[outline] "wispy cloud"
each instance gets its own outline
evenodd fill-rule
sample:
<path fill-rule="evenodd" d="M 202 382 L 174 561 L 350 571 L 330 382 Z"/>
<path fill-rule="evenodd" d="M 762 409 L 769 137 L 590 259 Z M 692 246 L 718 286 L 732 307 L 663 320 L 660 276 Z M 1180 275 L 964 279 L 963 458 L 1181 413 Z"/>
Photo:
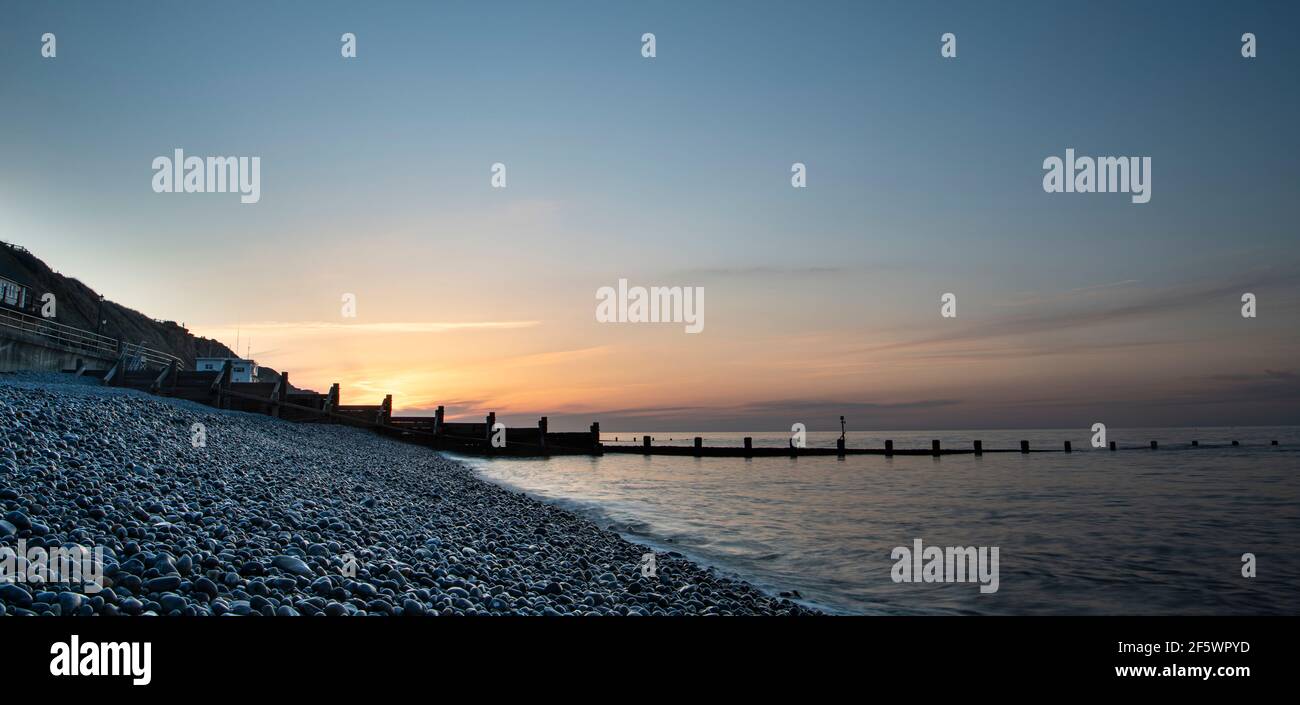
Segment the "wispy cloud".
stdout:
<path fill-rule="evenodd" d="M 392 322 L 354 323 L 319 321 L 265 321 L 236 324 L 226 324 L 201 328 L 202 334 L 207 336 L 226 335 L 239 331 L 246 333 L 261 331 L 297 335 L 326 334 L 406 334 L 439 333 L 464 330 L 483 330 L 531 328 L 541 324 L 539 320 L 521 321 L 470 321 L 448 322 Z"/>
<path fill-rule="evenodd" d="M 492 364 L 499 365 L 507 365 L 514 367 L 557 364 L 607 355 L 613 351 L 612 346 L 595 346 L 579 349 L 544 352 L 510 357 L 503 360 L 494 360 Z"/>
<path fill-rule="evenodd" d="M 1100 326 L 1135 322 L 1207 309 L 1213 306 L 1223 306 L 1225 311 L 1234 311 L 1242 291 L 1287 283 L 1293 275 L 1287 272 L 1273 271 L 1252 277 L 1249 285 L 1240 282 L 1158 290 L 1131 298 L 1123 303 L 1112 305 L 1089 304 L 1085 307 L 1068 309 L 1048 306 L 1030 313 L 979 320 L 943 334 L 862 347 L 855 351 L 862 353 L 874 353 L 948 344 L 1079 330 Z"/>
<path fill-rule="evenodd" d="M 901 262 L 877 262 L 871 263 L 812 265 L 786 265 L 748 264 L 693 267 L 672 272 L 670 276 L 694 280 L 733 280 L 739 282 L 753 281 L 757 283 L 779 279 L 802 280 L 847 277 L 878 276 L 906 271 L 908 264 Z"/>
<path fill-rule="evenodd" d="M 838 266 L 819 266 L 797 267 L 775 266 L 744 266 L 740 267 L 706 267 L 683 270 L 680 274 L 695 276 L 728 277 L 744 278 L 749 277 L 807 276 L 839 275 L 853 271 L 851 268 Z"/>
<path fill-rule="evenodd" d="M 1138 284 L 1140 280 L 1132 279 L 1105 283 L 1075 288 L 1062 292 L 1045 293 L 1033 292 L 1027 292 L 1019 294 L 1006 301 L 1000 302 L 994 305 L 1004 307 L 1017 307 L 1041 305 L 1063 302 L 1082 297 L 1093 296 L 1108 293 L 1114 289 L 1131 287 Z"/>
<path fill-rule="evenodd" d="M 894 402 L 834 401 L 806 399 L 771 399 L 735 404 L 705 405 L 670 405 L 608 409 L 569 414 L 551 415 L 558 424 L 598 417 L 607 428 L 633 430 L 744 430 L 788 428 L 792 422 L 805 422 L 811 430 L 830 430 L 841 414 L 851 417 L 856 424 L 878 426 L 896 424 L 905 419 L 918 418 L 911 415 L 959 405 L 964 402 L 954 399 L 925 399 Z"/>

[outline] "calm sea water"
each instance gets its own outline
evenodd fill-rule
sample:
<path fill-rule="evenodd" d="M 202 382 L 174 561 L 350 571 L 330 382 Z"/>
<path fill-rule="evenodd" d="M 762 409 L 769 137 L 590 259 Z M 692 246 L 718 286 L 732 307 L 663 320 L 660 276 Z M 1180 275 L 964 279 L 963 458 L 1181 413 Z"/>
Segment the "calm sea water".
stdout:
<path fill-rule="evenodd" d="M 483 478 L 568 507 L 635 541 L 663 551 L 676 551 L 773 592 L 797 590 L 804 602 L 839 614 L 1300 614 L 1300 428 L 1110 429 L 1109 438 L 1135 450 L 1091 450 L 1085 430 L 894 432 L 850 433 L 849 447 L 881 447 L 888 437 L 900 448 L 929 448 L 932 438 L 956 449 L 982 438 L 985 448 L 1016 448 L 1021 438 L 1046 449 L 1071 439 L 1075 453 L 886 458 L 878 456 L 730 459 L 609 454 L 602 457 L 559 457 L 545 460 L 465 459 Z M 999 591 L 981 595 L 976 584 L 894 583 L 891 550 L 920 538 L 929 546 L 999 546 Z M 786 447 L 786 433 L 653 433 L 656 443 L 690 445 L 697 434 L 707 445 L 741 445 L 743 436 L 754 436 L 756 446 Z M 808 446 L 835 447 L 836 433 L 809 433 Z M 1257 578 L 1242 578 L 1242 553 L 1256 555 Z M 606 444 L 633 442 L 643 434 L 606 433 Z M 1145 450 L 1151 439 L 1160 440 L 1160 451 Z"/>

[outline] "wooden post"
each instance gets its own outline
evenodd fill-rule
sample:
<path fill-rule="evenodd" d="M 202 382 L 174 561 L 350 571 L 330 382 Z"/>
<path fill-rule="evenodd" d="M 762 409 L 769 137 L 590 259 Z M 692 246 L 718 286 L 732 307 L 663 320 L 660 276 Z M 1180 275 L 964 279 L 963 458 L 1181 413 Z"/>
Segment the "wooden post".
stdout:
<path fill-rule="evenodd" d="M 1234 447 L 1236 447 L 1240 445 L 1238 441 L 1237 440 L 1233 440 L 1231 444 Z"/>
<path fill-rule="evenodd" d="M 590 428 L 592 448 L 601 448 L 600 431 L 600 426 L 599 422 L 593 422 Z"/>
<path fill-rule="evenodd" d="M 974 455 L 982 455 L 983 451 L 982 444 L 982 440 L 974 440 Z"/>
<path fill-rule="evenodd" d="M 1156 440 L 1152 440 L 1151 442 L 1150 440 L 1150 446 L 1151 450 L 1158 450 L 1158 443 Z"/>
<path fill-rule="evenodd" d="M 230 408 L 231 398 L 229 394 L 233 381 L 233 362 L 227 360 L 224 364 L 221 388 L 222 404 L 221 408 L 226 409 Z"/>
<path fill-rule="evenodd" d="M 745 437 L 743 442 L 744 444 L 744 448 L 746 451 L 745 457 L 752 457 L 752 453 L 753 441 L 752 437 Z"/>
<path fill-rule="evenodd" d="M 1020 440 L 1020 451 L 1023 455 L 1029 453 L 1030 448 L 1029 447 L 1029 441 L 1025 440 Z"/>
<path fill-rule="evenodd" d="M 1272 446 L 1276 446 L 1279 444 L 1277 440 L 1272 440 L 1270 445 Z"/>
<path fill-rule="evenodd" d="M 443 405 L 439 405 L 435 411 L 435 426 L 434 433 L 437 435 L 442 435 L 444 428 L 445 408 Z"/>
<path fill-rule="evenodd" d="M 169 361 L 168 365 L 163 370 L 150 386 L 150 394 L 159 394 L 166 379 L 172 372 L 175 365 L 175 361 Z"/>
<path fill-rule="evenodd" d="M 1072 453 L 1072 448 L 1071 441 L 1066 440 L 1064 443 L 1064 452 L 1068 453 Z"/>
<path fill-rule="evenodd" d="M 891 440 L 885 440 L 885 455 L 890 458 L 893 454 L 894 446 L 894 442 Z"/>
<path fill-rule="evenodd" d="M 392 415 L 392 395 L 390 394 L 385 396 L 380 408 L 378 416 L 378 423 L 383 424 L 388 424 Z"/>
<path fill-rule="evenodd" d="M 278 404 L 279 392 L 283 384 L 281 379 L 277 378 L 269 395 L 266 402 L 262 406 L 263 412 L 270 416 L 279 417 L 279 406 Z"/>
<path fill-rule="evenodd" d="M 281 372 L 276 398 L 275 407 L 275 416 L 278 417 L 281 415 L 282 407 L 287 402 L 287 398 L 290 385 L 289 382 L 289 373 L 286 371 Z"/>
<path fill-rule="evenodd" d="M 215 394 L 216 407 L 222 409 L 228 408 L 229 398 L 227 394 L 229 390 L 230 381 L 232 370 L 232 363 L 228 360 L 223 363 L 222 369 L 213 385 L 213 390 Z"/>
<path fill-rule="evenodd" d="M 339 383 L 333 383 L 325 401 L 325 412 L 332 412 L 336 410 L 339 405 L 340 395 L 340 387 Z"/>
<path fill-rule="evenodd" d="M 119 356 L 116 363 L 105 376 L 104 380 L 109 386 L 120 387 L 124 378 L 127 365 L 127 359 L 124 353 Z"/>
<path fill-rule="evenodd" d="M 701 455 L 702 447 L 702 437 L 694 437 L 694 450 L 697 457 Z"/>
<path fill-rule="evenodd" d="M 839 456 L 844 456 L 846 448 L 846 440 L 843 438 L 837 438 L 837 451 Z"/>
<path fill-rule="evenodd" d="M 1109 444 L 1109 450 L 1112 451 L 1116 451 L 1117 449 L 1117 443 L 1114 441 L 1110 441 Z"/>
<path fill-rule="evenodd" d="M 648 452 L 651 447 L 651 436 L 645 435 L 643 438 L 643 448 Z"/>
<path fill-rule="evenodd" d="M 539 436 L 539 442 L 541 453 L 546 455 L 547 449 L 547 443 L 548 417 L 541 417 L 538 422 Z"/>
<path fill-rule="evenodd" d="M 934 439 L 932 442 L 932 455 L 937 456 L 941 455 L 941 449 L 940 440 Z"/>
<path fill-rule="evenodd" d="M 219 408 L 220 402 L 220 385 L 222 374 L 220 371 L 217 376 L 209 386 L 208 390 L 209 396 L 209 401 L 215 406 Z"/>

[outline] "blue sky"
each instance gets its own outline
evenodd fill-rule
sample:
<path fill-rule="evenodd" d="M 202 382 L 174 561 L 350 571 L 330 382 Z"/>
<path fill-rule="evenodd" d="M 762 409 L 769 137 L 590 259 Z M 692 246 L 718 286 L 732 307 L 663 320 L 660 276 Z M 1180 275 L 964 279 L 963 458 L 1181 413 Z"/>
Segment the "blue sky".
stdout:
<path fill-rule="evenodd" d="M 979 332 L 1020 321 L 1014 348 L 1026 358 L 1002 362 L 988 388 L 955 391 L 966 406 L 952 418 L 918 413 L 914 424 L 1021 423 L 1022 416 L 981 406 L 975 397 L 1015 401 L 1021 373 L 1055 377 L 1076 367 L 1032 350 L 1072 351 L 1084 338 L 1116 347 L 1086 369 L 1160 370 L 1161 356 L 1190 354 L 1198 364 L 1134 392 L 1136 402 L 1157 400 L 1191 378 L 1294 371 L 1298 115 L 1296 6 L 1289 3 L 976 3 L 776 2 L 318 3 L 276 1 L 216 5 L 108 2 L 9 3 L 0 27 L 0 238 L 21 244 L 124 304 L 203 330 L 261 321 L 312 321 L 334 315 L 339 291 L 362 291 L 370 315 L 387 322 L 455 318 L 538 322 L 528 337 L 458 342 L 535 355 L 601 349 L 615 356 L 598 380 L 566 368 L 539 373 L 539 384 L 582 413 L 639 405 L 656 366 L 700 371 L 674 392 L 655 391 L 647 406 L 703 408 L 698 423 L 732 424 L 736 408 L 785 401 L 916 403 L 937 398 L 935 389 L 867 376 L 712 392 L 699 386 L 732 368 L 767 378 L 781 373 L 760 363 L 797 339 L 853 341 L 836 359 L 869 359 L 885 343 L 934 340 L 938 293 L 958 292 L 962 323 Z M 591 291 L 620 278 L 708 287 L 711 331 L 724 345 L 591 327 Z M 260 155 L 263 202 L 246 207 L 229 198 L 152 193 L 149 163 L 179 146 L 191 154 Z M 1153 200 L 1140 206 L 1117 194 L 1044 194 L 1041 161 L 1069 147 L 1082 155 L 1150 155 Z M 1069 339 L 1024 323 L 1024 306 L 1046 317 L 1169 300 L 1181 303 Z M 1152 406 L 1128 422 L 1295 422 L 1277 409 L 1215 405 L 1182 416 Z M 319 375 L 366 366 L 358 356 L 330 360 L 291 341 L 263 351 L 285 367 L 310 355 Z M 1257 289 L 1268 305 L 1253 329 L 1242 329 L 1234 291 Z M 500 161 L 510 170 L 507 194 L 487 188 L 489 164 Z M 532 413 L 534 406 L 500 392 L 471 400 Z M 1120 346 L 1157 334 L 1165 348 L 1119 353 Z M 39 37 L 48 30 L 58 36 L 58 58 L 41 59 Z M 790 188 L 790 163 L 808 164 L 809 188 Z M 342 32 L 358 35 L 358 59 L 338 56 Z M 1257 34 L 1259 58 L 1240 57 L 1240 34 Z M 221 241 L 229 258 L 176 268 L 212 250 Z M 957 35 L 958 58 L 938 56 L 943 32 Z M 658 57 L 640 57 L 641 33 L 656 33 Z M 286 267 L 303 274 L 291 287 L 274 279 Z M 1236 358 L 1222 344 L 1234 335 L 1248 355 Z M 810 367 L 829 365 L 822 352 L 808 352 Z M 235 258 L 247 280 L 229 279 Z"/>

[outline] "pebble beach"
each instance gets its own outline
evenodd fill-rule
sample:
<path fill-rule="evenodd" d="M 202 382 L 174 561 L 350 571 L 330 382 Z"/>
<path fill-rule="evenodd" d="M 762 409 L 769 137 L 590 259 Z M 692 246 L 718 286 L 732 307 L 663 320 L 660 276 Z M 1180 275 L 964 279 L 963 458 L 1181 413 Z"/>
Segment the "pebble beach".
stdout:
<path fill-rule="evenodd" d="M 653 576 L 644 574 L 642 559 L 649 550 L 566 510 L 477 478 L 471 469 L 430 449 L 338 425 L 297 424 L 114 388 L 60 374 L 0 374 L 0 555 L 7 551 L 14 570 L 0 577 L 0 615 L 314 616 L 587 615 L 646 616 L 711 615 L 809 615 L 815 611 L 700 566 L 675 553 L 655 553 Z M 102 550 L 101 585 L 31 581 L 20 545 L 27 550 L 77 546 Z"/>

